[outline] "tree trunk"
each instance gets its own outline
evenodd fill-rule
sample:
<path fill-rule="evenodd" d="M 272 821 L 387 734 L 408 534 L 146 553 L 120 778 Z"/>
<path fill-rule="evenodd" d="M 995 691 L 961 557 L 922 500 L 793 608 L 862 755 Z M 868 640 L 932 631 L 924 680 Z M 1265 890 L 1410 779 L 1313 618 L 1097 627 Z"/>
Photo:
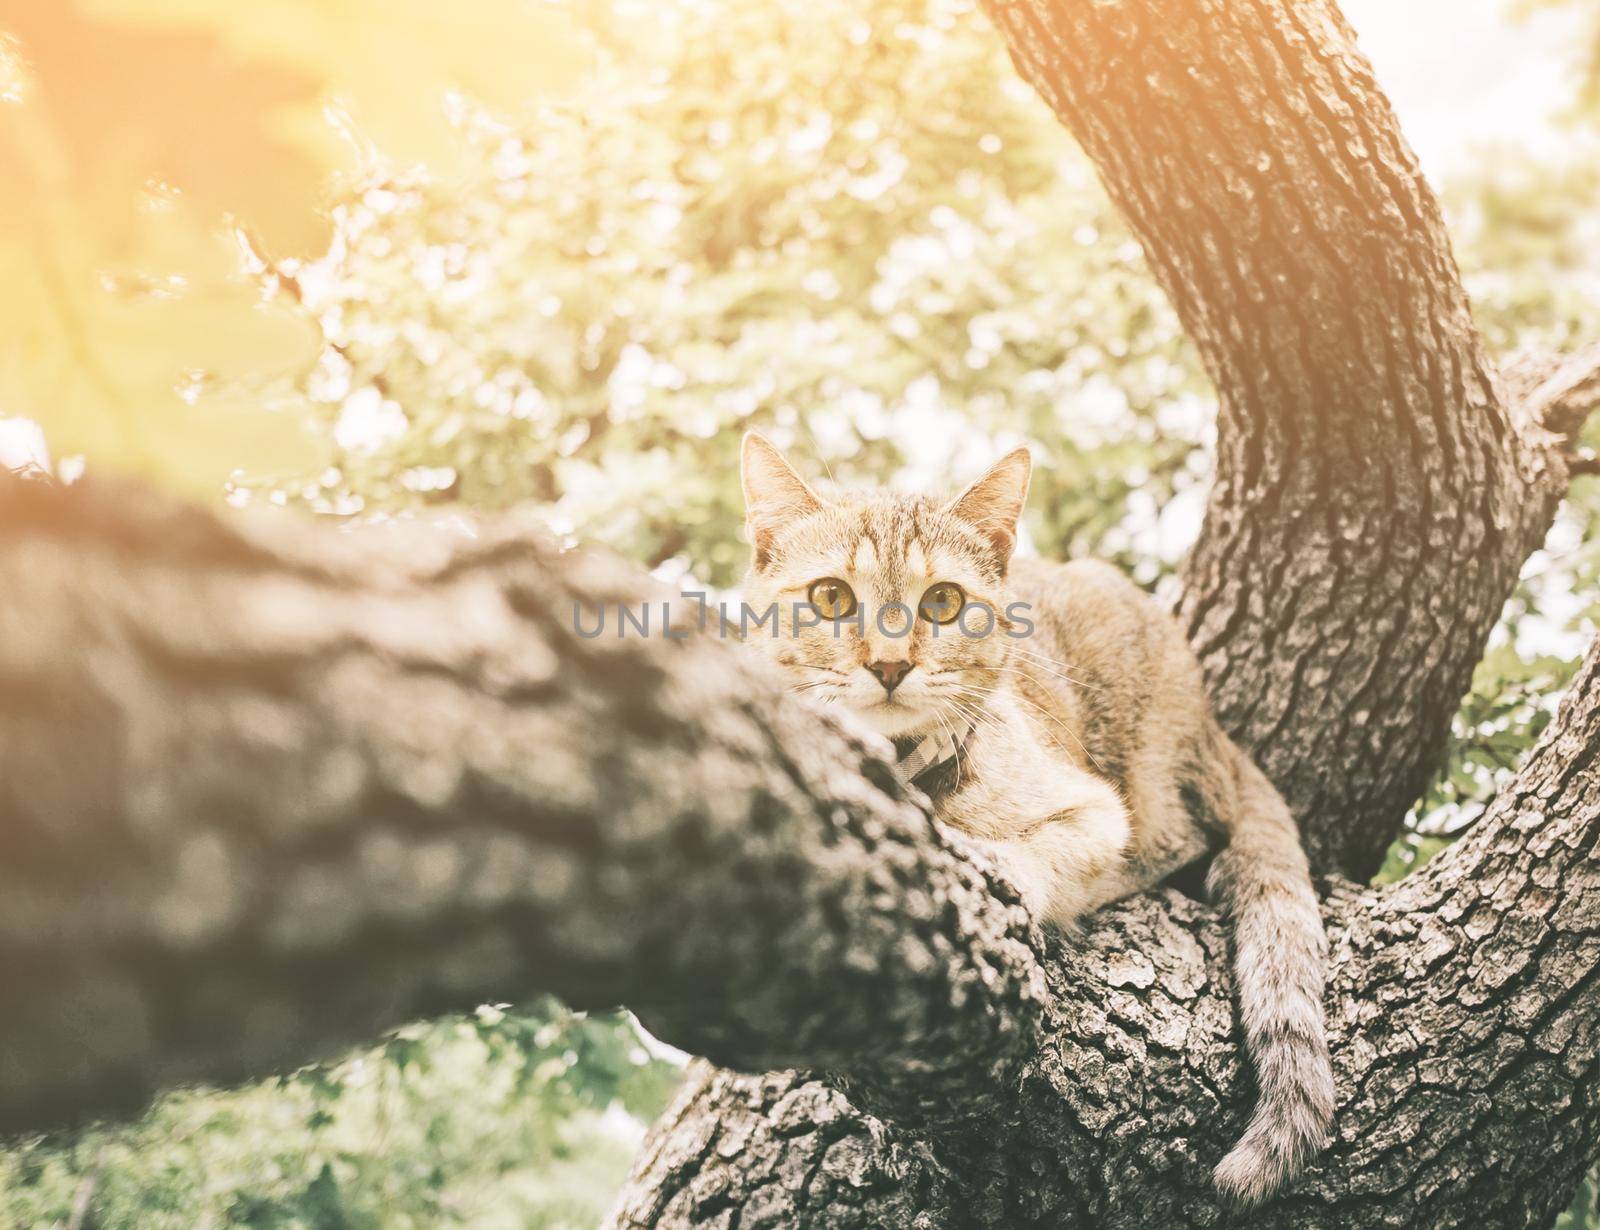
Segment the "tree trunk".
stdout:
<path fill-rule="evenodd" d="M 1209 907 L 1168 889 L 1108 909 L 1069 945 L 1033 930 L 1008 886 L 951 850 L 871 748 L 802 711 L 753 660 L 711 637 L 580 636 L 572 607 L 641 602 L 654 591 L 630 570 L 503 526 L 471 539 L 399 530 L 386 539 L 220 519 L 114 487 L 0 484 L 0 1040 L 0 1123 L 13 1130 L 129 1106 L 184 1079 L 235 1080 L 298 1063 L 417 1015 L 551 990 L 584 1007 L 626 1001 L 664 1039 L 746 1072 L 788 1067 L 829 1074 L 738 1075 L 701 1066 L 651 1138 L 615 1215 L 619 1226 L 1135 1226 L 1221 1222 L 1208 1171 L 1242 1128 L 1253 1096 L 1233 1026 L 1226 931 Z M 993 0 L 1018 64 L 1085 142 L 1194 335 L 1221 393 L 1218 477 L 1182 609 L 1229 729 L 1258 755 L 1299 811 L 1320 868 L 1365 876 L 1418 792 L 1495 615 L 1563 493 L 1571 435 L 1596 397 L 1595 356 L 1489 375 L 1431 197 L 1342 21 L 1318 0 Z M 1595 1148 L 1600 892 L 1600 658 L 1593 653 L 1558 720 L 1473 837 L 1394 890 L 1330 881 L 1330 1023 L 1340 1094 L 1336 1140 L 1300 1185 L 1237 1225 L 1536 1225 L 1548 1222 Z"/>
<path fill-rule="evenodd" d="M 1495 378 L 1474 328 L 1437 205 L 1351 32 L 1331 0 L 986 0 L 1017 66 L 1085 147 L 1192 335 L 1220 396 L 1217 468 L 1204 529 L 1187 565 L 1180 615 L 1201 658 L 1222 723 L 1267 770 L 1298 815 L 1314 867 L 1367 879 L 1439 760 L 1452 715 L 1526 555 L 1540 543 L 1567 484 L 1574 434 L 1595 402 L 1600 353 L 1526 363 Z M 1063 1032 L 1082 1042 L 1081 1068 L 1044 1062 L 1023 1084 L 1023 1129 L 937 1142 L 939 1162 L 907 1179 L 904 1147 L 883 1151 L 884 1127 L 858 1117 L 854 1137 L 878 1164 L 845 1174 L 811 1170 L 798 1192 L 774 1160 L 792 1155 L 749 1127 L 776 1113 L 769 1084 L 701 1073 L 678 1106 L 679 1134 L 656 1133 L 618 1210 L 619 1225 L 749 1223 L 752 1209 L 805 1209 L 817 1224 L 900 1225 L 898 1190 L 927 1187 L 926 1224 L 1149 1224 L 1159 1217 L 1203 1224 L 1217 1217 L 1192 1151 L 1214 1160 L 1234 1131 L 1212 1079 L 1231 1021 L 1214 1002 L 1179 1023 L 1165 1009 L 1193 999 L 1189 969 L 1171 987 L 1147 968 L 1170 950 L 1207 953 L 1206 986 L 1225 979 L 1222 936 L 1172 932 L 1193 908 L 1170 897 L 1108 913 L 1066 976 L 1047 959 L 1055 1008 L 1040 1055 L 1064 1054 Z M 1415 961 L 1399 951 L 1372 955 L 1385 975 L 1339 965 L 1328 997 L 1341 1076 L 1340 1140 L 1304 1192 L 1261 1213 L 1261 1224 L 1536 1224 L 1549 1219 L 1597 1146 L 1590 1115 L 1570 1100 L 1561 1143 L 1527 1132 L 1504 1158 L 1561 1157 L 1522 1184 L 1504 1183 L 1492 1138 L 1519 1127 L 1515 1112 L 1483 1117 L 1494 1087 L 1434 1089 L 1426 1115 L 1386 1116 L 1401 1096 L 1355 1087 L 1352 1073 L 1372 1071 L 1374 1019 L 1394 1045 L 1392 996 L 1377 989 Z M 1351 896 L 1330 919 L 1336 939 L 1357 913 L 1392 908 L 1384 894 Z M 1443 1049 L 1473 1002 L 1469 991 L 1457 1012 L 1435 1009 L 1427 1036 Z M 1454 1140 L 1424 1163 L 1403 1155 L 1423 1128 Z M 1394 1051 L 1466 1080 L 1460 1061 L 1409 1046 Z M 1472 871 L 1451 859 L 1430 874 L 1459 890 Z M 1430 922 L 1431 943 L 1452 950 L 1474 938 Z M 1453 1174 L 1475 1174 L 1506 1189 L 1492 1202 Z M 1348 1148 L 1374 1131 L 1389 1144 L 1382 1160 Z M 1113 1027 L 1089 987 L 1102 987 L 1128 1031 Z M 681 1140 L 721 1140 L 733 1138 L 702 1156 L 684 1153 Z M 839 1136 L 840 1110 L 828 1102 L 824 1140 Z M 1192 1089 L 1176 1076 L 1185 1064 L 1207 1072 Z M 1422 919 L 1385 933 L 1413 940 Z M 780 1142 L 812 1137 L 789 1122 Z"/>
<path fill-rule="evenodd" d="M 1083 144 L 1177 308 L 1220 394 L 1217 470 L 1205 529 L 1188 563 L 1181 616 L 1205 667 L 1222 723 L 1263 765 L 1300 817 L 1314 866 L 1368 878 L 1438 760 L 1450 720 L 1525 557 L 1544 537 L 1567 475 L 1545 440 L 1528 436 L 1496 390 L 1449 248 L 1439 209 L 1349 29 L 1331 0 L 997 0 L 989 6 L 1020 68 Z"/>

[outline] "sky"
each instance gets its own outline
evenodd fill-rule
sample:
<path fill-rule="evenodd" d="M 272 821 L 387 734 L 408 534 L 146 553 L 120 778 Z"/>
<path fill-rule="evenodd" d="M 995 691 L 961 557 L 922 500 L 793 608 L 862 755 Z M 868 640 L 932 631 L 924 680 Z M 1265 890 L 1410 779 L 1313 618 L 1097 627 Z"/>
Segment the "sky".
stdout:
<path fill-rule="evenodd" d="M 1342 8 L 1398 113 L 1402 127 L 1431 178 L 1453 169 L 1476 142 L 1519 142 L 1542 152 L 1558 152 L 1565 139 L 1554 115 L 1574 97 L 1576 61 L 1581 49 L 1581 12 L 1575 8 L 1544 10 L 1521 22 L 1508 18 L 1511 0 L 1343 0 Z"/>

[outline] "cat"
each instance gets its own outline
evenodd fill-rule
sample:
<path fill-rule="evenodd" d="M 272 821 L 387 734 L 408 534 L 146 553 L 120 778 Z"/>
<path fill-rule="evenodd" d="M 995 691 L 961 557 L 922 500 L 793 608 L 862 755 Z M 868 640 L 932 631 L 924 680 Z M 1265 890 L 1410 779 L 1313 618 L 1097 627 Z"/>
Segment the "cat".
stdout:
<path fill-rule="evenodd" d="M 926 791 L 937 821 L 992 856 L 1037 919 L 1070 933 L 1091 910 L 1143 889 L 1214 850 L 1208 884 L 1232 917 L 1235 979 L 1244 1033 L 1260 1093 L 1249 1128 L 1213 1172 L 1218 1189 L 1240 1204 L 1256 1203 L 1280 1189 L 1326 1141 L 1333 1117 L 1334 1091 L 1322 1006 L 1327 949 L 1318 904 L 1294 820 L 1272 783 L 1219 729 L 1206 698 L 1198 663 L 1171 617 L 1119 570 L 1097 561 L 1054 563 L 1012 556 L 1032 470 L 1027 449 L 1014 450 L 951 500 L 886 492 L 817 491 L 764 438 L 751 432 L 743 442 L 741 472 L 751 561 L 744 588 L 747 606 L 778 612 L 769 632 L 747 638 L 776 661 L 795 691 L 843 711 L 894 743 L 901 777 Z"/>

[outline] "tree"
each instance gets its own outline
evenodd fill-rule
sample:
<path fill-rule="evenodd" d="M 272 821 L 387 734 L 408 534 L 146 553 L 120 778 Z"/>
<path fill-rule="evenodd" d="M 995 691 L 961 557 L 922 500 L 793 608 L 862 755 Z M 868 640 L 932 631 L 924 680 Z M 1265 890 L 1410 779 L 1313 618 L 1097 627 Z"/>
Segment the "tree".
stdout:
<path fill-rule="evenodd" d="M 467 541 L 399 531 L 387 545 L 277 525 L 244 527 L 124 489 L 4 489 L 0 625 L 0 814 L 6 815 L 0 953 L 17 1010 L 0 1023 L 0 1095 L 10 1127 L 129 1104 L 164 1082 L 266 1071 L 419 1013 L 548 988 L 581 1005 L 628 1001 L 660 1036 L 745 1072 L 797 1066 L 828 1077 L 699 1071 L 655 1134 L 617 1215 L 626 1224 L 1135 1224 L 1218 1220 L 1208 1174 L 1252 1100 L 1230 1031 L 1225 930 L 1208 908 L 1170 889 L 1112 908 L 1070 946 L 1032 930 L 1006 885 L 947 846 L 867 747 L 815 723 L 716 638 L 583 640 L 571 628 L 573 603 L 644 601 L 645 582 L 599 557 L 559 553 L 512 525 Z M 1180 609 L 1225 721 L 1287 794 L 1326 882 L 1335 961 L 1328 1000 L 1342 1093 L 1337 1140 L 1301 1185 L 1255 1217 L 1261 1225 L 1538 1224 L 1550 1220 L 1596 1151 L 1594 827 L 1600 823 L 1600 655 L 1592 653 L 1542 742 L 1468 839 L 1393 890 L 1359 889 L 1420 790 L 1497 613 L 1576 470 L 1571 441 L 1600 392 L 1595 353 L 1492 370 L 1471 322 L 1436 206 L 1333 5 L 995 2 L 1016 62 L 1084 143 L 1195 342 L 1220 393 L 1217 480 Z"/>

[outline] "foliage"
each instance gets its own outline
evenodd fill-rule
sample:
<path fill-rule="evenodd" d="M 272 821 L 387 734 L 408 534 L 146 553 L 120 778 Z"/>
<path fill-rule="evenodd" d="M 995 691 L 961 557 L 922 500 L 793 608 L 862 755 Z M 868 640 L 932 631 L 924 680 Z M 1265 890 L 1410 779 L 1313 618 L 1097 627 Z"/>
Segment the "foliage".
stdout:
<path fill-rule="evenodd" d="M 652 1047 L 628 1017 L 585 1018 L 548 1004 L 518 1015 L 483 1008 L 476 1016 L 409 1027 L 379 1047 L 340 1063 L 234 1093 L 189 1092 L 170 1095 L 134 1126 L 90 1129 L 66 1140 L 35 1140 L 0 1158 L 0 1227 L 67 1226 L 79 1198 L 88 1197 L 100 1230 L 188 1230 L 208 1226 L 250 1227 L 254 1230 L 358 1230 L 442 1226 L 566 1228 L 594 1226 L 623 1174 L 646 1122 L 658 1112 L 678 1075 L 678 1063 Z"/>
<path fill-rule="evenodd" d="M 395 156 L 445 167 L 457 148 L 439 106 L 445 91 L 465 89 L 510 111 L 536 88 L 552 90 L 575 77 L 582 51 L 557 9 L 510 0 L 463 0 L 444 9 L 425 0 L 276 0 L 271 5 L 215 4 L 207 0 L 21 0 L 0 13 L 0 350 L 0 410 L 42 422 L 59 453 L 78 454 L 192 492 L 213 492 L 243 456 L 263 465 L 304 465 L 316 454 L 301 422 L 296 380 L 317 358 L 321 339 L 309 320 L 264 298 L 239 258 L 239 234 L 255 234 L 278 252 L 320 252 L 329 241 L 329 220 L 317 209 L 334 169 L 364 175 L 375 137 Z"/>
<path fill-rule="evenodd" d="M 576 98 L 544 106 L 532 128 L 510 128 L 479 112 L 461 122 L 482 173 L 465 184 L 379 178 L 340 201 L 335 246 L 326 261 L 284 269 L 286 293 L 317 318 L 327 344 L 303 391 L 323 409 L 329 467 L 302 484 L 259 473 L 252 488 L 277 488 L 325 513 L 393 511 L 458 500 L 477 508 L 537 500 L 555 529 L 726 586 L 742 563 L 734 450 L 743 428 L 763 428 L 843 483 L 895 474 L 942 482 L 1023 436 L 1046 447 L 1034 530 L 1044 550 L 1085 551 L 1105 539 L 1131 502 L 1152 508 L 1194 480 L 1206 414 L 1178 327 L 1127 235 L 1061 128 L 1017 81 L 966 0 L 893 0 L 866 10 L 852 0 L 689 1 L 672 6 L 623 3 L 585 8 L 601 67 Z"/>
<path fill-rule="evenodd" d="M 1575 72 L 1576 96 L 1573 111 L 1575 115 L 1592 119 L 1600 117 L 1600 6 L 1596 6 L 1593 0 L 1514 0 L 1512 11 L 1521 17 L 1545 9 L 1578 9 L 1582 19 L 1579 51 Z"/>
<path fill-rule="evenodd" d="M 1582 1182 L 1569 1209 L 1558 1217 L 1554 1223 L 1553 1230 L 1593 1230 L 1600 1225 L 1600 1171 L 1591 1171 Z"/>

